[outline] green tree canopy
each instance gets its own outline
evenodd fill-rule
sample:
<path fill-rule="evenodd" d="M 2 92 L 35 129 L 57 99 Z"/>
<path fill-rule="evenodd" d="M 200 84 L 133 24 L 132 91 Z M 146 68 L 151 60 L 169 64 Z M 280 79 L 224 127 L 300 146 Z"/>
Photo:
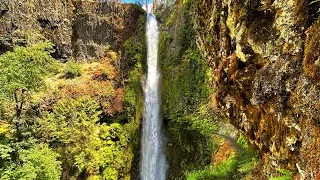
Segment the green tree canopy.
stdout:
<path fill-rule="evenodd" d="M 17 137 L 18 141 L 22 140 L 23 131 L 25 123 L 21 118 L 23 107 L 26 101 L 26 96 L 33 92 L 37 92 L 45 86 L 45 82 L 44 81 L 46 77 L 57 69 L 58 62 L 51 56 L 51 53 L 54 52 L 53 46 L 51 42 L 45 40 L 40 43 L 25 47 L 19 47 L 15 48 L 13 52 L 8 52 L 0 56 L 0 109 L 5 99 L 6 100 L 14 100 L 14 103 L 11 104 L 15 106 L 15 114 L 16 118 L 13 118 L 13 123 L 15 124 Z M 0 110 L 0 114 L 2 117 L 3 112 Z"/>
<path fill-rule="evenodd" d="M 7 180 L 19 180 L 23 179 L 28 180 L 59 180 L 61 172 L 60 162 L 56 160 L 58 159 L 58 154 L 54 152 L 45 144 L 38 144 L 29 149 L 18 148 L 17 152 L 9 145 L 0 145 L 0 158 L 1 162 L 0 167 L 0 179 Z"/>
<path fill-rule="evenodd" d="M 49 140 L 52 145 L 56 146 L 59 153 L 64 155 L 64 162 L 69 166 L 78 168 L 78 173 L 80 173 L 88 168 L 94 171 L 99 168 L 99 159 L 100 155 L 96 151 L 101 147 L 99 123 L 101 111 L 99 111 L 99 104 L 88 96 L 84 96 L 77 99 L 67 98 L 58 101 L 52 113 L 44 112 L 43 118 L 39 120 L 39 132 L 42 138 Z"/>
<path fill-rule="evenodd" d="M 27 47 L 19 47 L 15 48 L 13 52 L 8 52 L 0 56 L 0 92 L 3 97 L 8 97 L 13 98 L 15 94 L 18 90 L 25 91 L 37 91 L 44 86 L 44 81 L 45 77 L 56 69 L 57 63 L 54 58 L 50 55 L 54 50 L 52 46 L 52 43 L 48 41 L 44 41 L 35 45 Z"/>

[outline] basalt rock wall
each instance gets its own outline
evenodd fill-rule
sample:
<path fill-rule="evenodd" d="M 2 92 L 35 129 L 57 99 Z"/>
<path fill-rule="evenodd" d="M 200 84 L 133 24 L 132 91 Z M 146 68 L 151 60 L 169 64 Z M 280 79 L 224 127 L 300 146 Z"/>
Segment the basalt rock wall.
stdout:
<path fill-rule="evenodd" d="M 320 141 L 319 129 L 320 103 L 319 79 L 320 21 L 318 17 L 319 4 L 305 0 L 299 1 L 293 0 L 192 0 L 193 17 L 197 46 L 201 51 L 202 55 L 208 60 L 213 74 L 212 82 L 216 91 L 214 98 L 215 108 L 229 119 L 232 124 L 242 131 L 250 142 L 259 152 L 263 166 L 262 171 L 268 178 L 277 174 L 277 168 L 290 170 L 297 177 L 308 179 L 316 179 L 319 175 L 320 153 L 319 149 Z"/>
<path fill-rule="evenodd" d="M 138 33 L 139 29 L 138 20 L 140 16 L 144 16 L 145 12 L 138 6 L 133 4 L 123 4 L 112 2 L 94 2 L 75 0 L 7 0 L 0 0 L 0 53 L 10 50 L 19 45 L 25 45 L 27 40 L 32 40 L 32 36 L 37 33 L 42 35 L 54 43 L 56 47 L 55 57 L 64 61 L 71 57 L 77 60 L 89 60 L 103 55 L 106 47 L 123 54 L 124 49 L 123 45 L 126 40 L 131 37 L 139 40 Z"/>

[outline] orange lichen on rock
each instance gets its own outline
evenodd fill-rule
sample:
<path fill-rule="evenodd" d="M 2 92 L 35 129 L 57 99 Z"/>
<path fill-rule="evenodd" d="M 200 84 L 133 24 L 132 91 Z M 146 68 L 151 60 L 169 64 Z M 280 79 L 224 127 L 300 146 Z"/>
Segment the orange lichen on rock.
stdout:
<path fill-rule="evenodd" d="M 227 161 L 228 158 L 236 152 L 236 149 L 234 149 L 231 143 L 227 141 L 225 141 L 220 147 L 218 151 L 214 154 L 212 158 L 212 162 L 214 166 L 221 164 Z"/>
<path fill-rule="evenodd" d="M 320 80 L 320 20 L 317 21 L 317 22 L 306 31 L 307 39 L 306 37 L 305 55 L 303 63 L 305 72 L 308 76 L 310 78 L 313 80 Z"/>

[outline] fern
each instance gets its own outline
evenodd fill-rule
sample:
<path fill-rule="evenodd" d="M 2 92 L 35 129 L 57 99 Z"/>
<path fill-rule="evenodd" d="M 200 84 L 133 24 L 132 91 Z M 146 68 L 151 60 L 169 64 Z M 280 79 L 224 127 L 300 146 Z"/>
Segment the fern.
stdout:
<path fill-rule="evenodd" d="M 320 2 L 320 0 L 316 0 L 312 1 L 309 5 L 319 2 Z"/>
<path fill-rule="evenodd" d="M 312 1 L 309 5 L 310 5 L 320 2 L 320 0 L 316 0 Z M 319 7 L 318 14 L 320 12 L 320 8 Z"/>
<path fill-rule="evenodd" d="M 290 171 L 285 169 L 279 169 L 279 168 L 276 170 L 282 174 L 284 175 L 280 177 L 271 178 L 271 180 L 292 180 L 293 178 L 293 177 Z"/>

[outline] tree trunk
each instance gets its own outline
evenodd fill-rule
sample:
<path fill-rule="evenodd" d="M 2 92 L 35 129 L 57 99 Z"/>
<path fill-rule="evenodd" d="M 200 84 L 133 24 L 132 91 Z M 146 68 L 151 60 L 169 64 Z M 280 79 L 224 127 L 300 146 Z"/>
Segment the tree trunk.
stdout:
<path fill-rule="evenodd" d="M 15 104 L 16 114 L 16 119 L 14 123 L 16 127 L 16 132 L 18 141 L 21 141 L 22 139 L 22 135 L 21 128 L 22 124 L 21 120 L 21 116 L 24 100 L 24 94 L 25 90 L 22 90 L 20 99 L 19 101 L 18 93 L 18 89 L 16 89 L 14 93 Z"/>

